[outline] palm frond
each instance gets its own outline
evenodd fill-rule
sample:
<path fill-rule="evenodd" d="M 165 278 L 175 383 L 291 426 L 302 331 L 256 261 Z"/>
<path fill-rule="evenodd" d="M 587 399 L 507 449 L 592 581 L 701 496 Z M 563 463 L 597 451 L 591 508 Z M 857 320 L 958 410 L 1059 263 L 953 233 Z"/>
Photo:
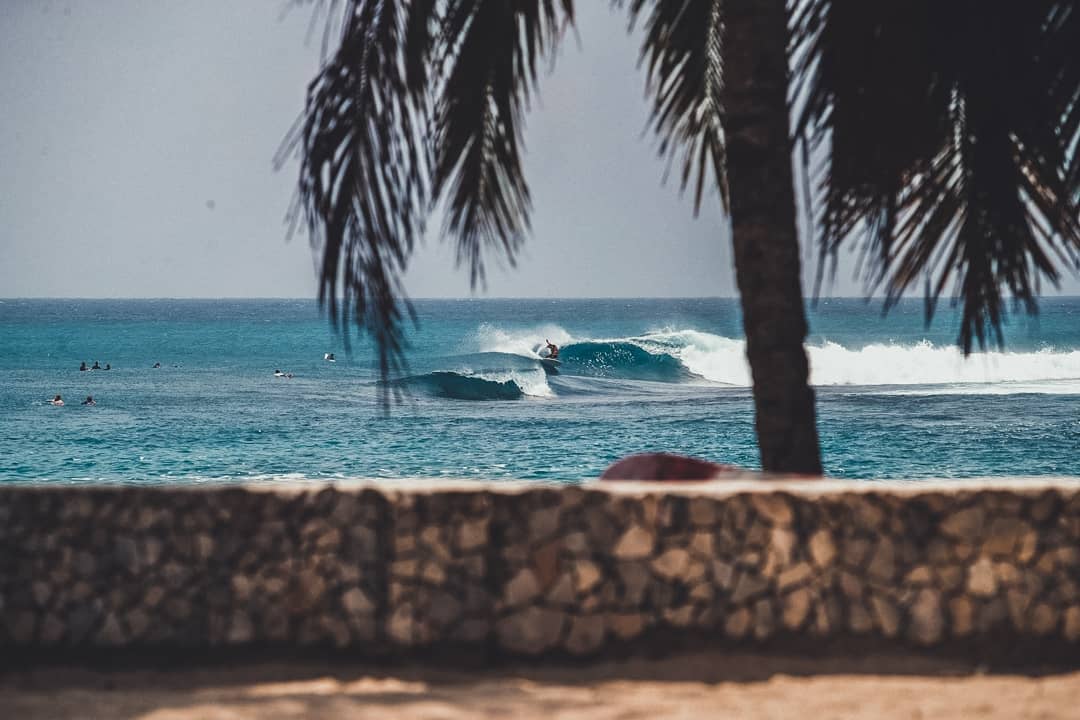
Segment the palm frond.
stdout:
<path fill-rule="evenodd" d="M 955 300 L 963 304 L 959 341 L 966 353 L 992 335 L 1000 346 L 1006 292 L 1034 313 L 1039 282 L 1059 283 L 1059 265 L 1080 267 L 1080 168 L 1076 155 L 1080 124 L 1080 20 L 1075 1 L 1039 0 L 1022 3 L 911 2 L 907 3 L 867 3 L 856 0 L 804 0 L 795 9 L 793 50 L 798 54 L 795 95 L 801 99 L 796 131 L 813 145 L 827 145 L 828 160 L 816 170 L 822 264 L 850 237 L 861 235 L 870 261 L 866 275 L 869 289 L 884 288 L 888 308 L 920 277 L 926 277 L 928 322 L 938 298 L 951 287 Z"/>
<path fill-rule="evenodd" d="M 447 210 L 444 233 L 457 241 L 457 262 L 468 266 L 473 287 L 484 281 L 483 250 L 495 250 L 512 265 L 529 224 L 530 198 L 522 167 L 523 114 L 537 79 L 537 59 L 555 47 L 566 24 L 574 19 L 572 0 L 448 0 L 440 31 L 441 58 L 436 63 L 444 72 L 434 110 L 436 159 L 433 183 L 436 198 L 446 196 Z"/>
<path fill-rule="evenodd" d="M 313 245 L 321 254 L 319 302 L 329 309 L 330 320 L 342 327 L 347 343 L 350 317 L 374 338 L 381 377 L 405 369 L 405 316 L 412 314 L 411 306 L 398 300 L 403 296 L 400 280 L 418 236 L 422 236 L 429 195 L 426 138 L 417 118 L 425 113 L 423 92 L 410 93 L 406 59 L 415 53 L 405 38 L 406 24 L 413 32 L 413 43 L 426 25 L 417 14 L 430 10 L 430 4 L 353 0 L 345 4 L 341 43 L 309 86 L 305 114 L 285 139 L 276 161 L 280 165 L 296 150 L 302 162 L 292 221 L 305 223 Z M 390 384 L 382 383 L 381 403 L 388 405 Z"/>
<path fill-rule="evenodd" d="M 380 400 L 387 407 L 394 384 L 385 381 L 405 370 L 406 318 L 413 315 L 400 280 L 431 209 L 444 197 L 447 205 L 446 233 L 456 238 L 459 263 L 468 263 L 473 285 L 483 280 L 483 251 L 495 248 L 511 263 L 528 226 L 529 196 L 521 161 L 523 113 L 537 81 L 537 61 L 553 49 L 573 15 L 573 0 L 313 0 L 316 14 L 327 15 L 325 37 L 340 26 L 341 42 L 309 87 L 305 113 L 286 138 L 275 162 L 280 166 L 295 151 L 301 160 L 297 197 L 290 214 L 293 224 L 303 222 L 321 259 L 319 300 L 349 342 L 349 321 L 354 321 L 374 339 L 382 382 Z"/>
<path fill-rule="evenodd" d="M 726 158 L 723 127 L 724 115 L 721 97 L 723 85 L 721 0 L 629 0 L 628 7 L 632 25 L 647 12 L 644 23 L 645 35 L 640 61 L 646 68 L 647 91 L 653 96 L 650 124 L 660 138 L 659 153 L 671 163 L 682 157 L 680 189 L 685 191 L 695 177 L 694 211 L 699 214 L 705 186 L 714 182 L 726 210 L 727 204 Z"/>

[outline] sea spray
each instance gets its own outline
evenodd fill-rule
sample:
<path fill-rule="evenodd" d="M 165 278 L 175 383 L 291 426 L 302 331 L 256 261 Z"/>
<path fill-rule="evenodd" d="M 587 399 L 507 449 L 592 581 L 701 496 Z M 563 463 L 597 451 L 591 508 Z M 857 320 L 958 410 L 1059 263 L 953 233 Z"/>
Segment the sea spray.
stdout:
<path fill-rule="evenodd" d="M 475 341 L 479 352 L 495 352 L 512 354 L 537 358 L 539 349 L 544 346 L 546 339 L 561 347 L 572 342 L 572 336 L 563 328 L 554 324 L 544 324 L 525 329 L 505 329 L 489 323 L 481 323 L 475 333 Z"/>
<path fill-rule="evenodd" d="M 1057 351 L 1051 347 L 1029 352 L 992 351 L 975 353 L 965 358 L 955 345 L 939 346 L 925 340 L 913 344 L 871 343 L 854 349 L 829 340 L 807 347 L 811 372 L 810 382 L 817 386 L 963 386 L 969 392 L 1046 392 L 1071 394 L 1080 391 L 1080 350 Z M 563 339 L 561 355 L 565 374 L 677 382 L 701 380 L 747 388 L 751 383 L 743 340 L 690 329 L 662 330 L 621 338 L 575 338 L 555 325 L 546 331 Z M 491 347 L 528 356 L 528 341 L 534 331 L 505 331 L 489 325 L 477 332 Z"/>

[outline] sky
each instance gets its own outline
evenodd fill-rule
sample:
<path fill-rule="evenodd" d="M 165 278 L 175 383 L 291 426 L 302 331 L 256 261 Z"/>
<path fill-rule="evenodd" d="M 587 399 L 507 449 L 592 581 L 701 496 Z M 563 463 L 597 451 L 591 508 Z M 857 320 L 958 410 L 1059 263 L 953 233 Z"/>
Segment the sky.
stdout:
<path fill-rule="evenodd" d="M 296 181 L 296 161 L 275 173 L 271 161 L 285 134 L 302 109 L 306 85 L 317 71 L 321 33 L 309 34 L 311 12 L 279 0 L 185 0 L 171 3 L 139 0 L 1 0 L 0 5 L 0 215 L 0 297 L 310 297 L 316 290 L 313 253 L 302 236 L 286 241 L 285 217 Z M 687 297 L 735 295 L 729 230 L 715 195 L 695 220 L 690 197 L 681 197 L 674 181 L 661 185 L 665 167 L 649 131 L 643 72 L 638 68 L 639 36 L 627 36 L 625 18 L 611 11 L 606 0 L 578 2 L 577 32 L 568 34 L 527 119 L 525 168 L 533 198 L 532 232 L 513 269 L 490 261 L 487 286 L 472 292 L 466 269 L 454 269 L 453 247 L 438 238 L 438 220 L 411 262 L 405 286 L 413 297 Z M 845 259 L 831 295 L 860 295 L 862 289 Z M 1080 295 L 1080 281 L 1070 277 L 1062 290 Z M 815 263 L 803 261 L 809 279 Z"/>

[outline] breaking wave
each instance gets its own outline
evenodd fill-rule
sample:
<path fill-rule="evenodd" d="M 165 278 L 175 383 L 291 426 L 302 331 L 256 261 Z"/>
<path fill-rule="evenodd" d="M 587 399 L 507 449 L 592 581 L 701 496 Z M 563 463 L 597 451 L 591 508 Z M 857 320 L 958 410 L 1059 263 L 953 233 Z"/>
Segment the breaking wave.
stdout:
<path fill-rule="evenodd" d="M 811 371 L 811 383 L 817 386 L 896 386 L 896 390 L 921 386 L 946 386 L 938 389 L 945 392 L 1000 393 L 1040 392 L 1060 394 L 1080 393 L 1080 350 L 1045 349 L 1026 352 L 982 352 L 966 357 L 953 345 L 938 346 L 926 340 L 914 344 L 872 343 L 856 349 L 829 341 L 807 346 Z M 742 340 L 694 330 L 667 330 L 620 338 L 575 338 L 557 325 L 513 332 L 483 325 L 479 331 L 480 346 L 487 350 L 534 359 L 540 347 L 538 339 L 548 338 L 561 346 L 562 374 L 678 383 L 704 381 L 742 387 L 750 386 L 750 375 Z"/>

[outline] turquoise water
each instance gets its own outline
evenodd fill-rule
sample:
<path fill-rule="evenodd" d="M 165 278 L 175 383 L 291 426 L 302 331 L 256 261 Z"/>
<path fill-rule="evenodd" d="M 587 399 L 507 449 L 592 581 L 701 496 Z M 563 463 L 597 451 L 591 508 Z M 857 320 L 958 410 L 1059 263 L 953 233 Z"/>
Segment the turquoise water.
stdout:
<path fill-rule="evenodd" d="M 208 301 L 188 300 L 0 300 L 0 481 L 186 482 L 212 480 L 440 477 L 579 479 L 597 476 L 609 462 L 631 452 L 662 449 L 757 468 L 752 409 L 736 301 L 724 299 L 679 300 L 452 300 L 416 302 L 421 327 L 411 334 L 410 372 L 397 381 L 407 396 L 387 417 L 380 412 L 369 343 L 355 342 L 351 356 L 311 300 Z M 809 346 L 825 468 L 833 476 L 865 478 L 1080 474 L 1080 298 L 1044 299 L 1038 319 L 1015 315 L 1006 328 L 1007 352 L 980 354 L 964 361 L 955 348 L 957 314 L 945 307 L 927 331 L 920 301 L 907 302 L 882 320 L 879 304 L 852 300 L 824 300 L 811 313 Z M 537 362 L 534 349 L 547 337 L 562 347 L 562 373 L 548 377 Z M 78 364 L 96 362 L 114 369 L 80 373 Z M 59 392 L 68 404 L 55 408 L 46 401 Z M 337 363 L 323 361 L 325 352 L 335 352 Z M 79 405 L 92 394 L 97 406 Z M 275 378 L 275 368 L 294 376 Z"/>

